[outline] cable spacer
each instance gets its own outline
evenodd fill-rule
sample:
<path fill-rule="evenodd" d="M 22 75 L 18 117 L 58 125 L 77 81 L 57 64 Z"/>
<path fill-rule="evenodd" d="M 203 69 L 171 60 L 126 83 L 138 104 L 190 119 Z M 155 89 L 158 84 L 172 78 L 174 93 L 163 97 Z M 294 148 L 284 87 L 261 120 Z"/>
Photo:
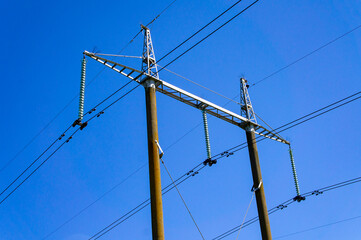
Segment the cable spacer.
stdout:
<path fill-rule="evenodd" d="M 96 111 L 96 108 L 94 108 L 90 110 L 89 109 L 88 114 L 90 114 L 95 111 Z"/>
<path fill-rule="evenodd" d="M 262 180 L 261 180 L 257 188 L 256 188 L 253 186 L 251 190 L 253 192 L 255 192 L 259 190 L 262 185 Z"/>
<path fill-rule="evenodd" d="M 64 133 L 57 139 L 60 140 L 65 136 L 65 133 Z"/>
<path fill-rule="evenodd" d="M 221 153 L 222 158 L 224 156 L 228 157 L 234 154 L 234 152 L 231 152 L 225 151 Z"/>
<path fill-rule="evenodd" d="M 279 206 L 275 207 L 279 209 L 282 210 L 288 206 L 286 205 L 280 204 L 282 205 L 277 205 Z"/>
<path fill-rule="evenodd" d="M 316 190 L 312 192 L 312 195 L 316 195 L 316 196 L 320 194 L 323 194 L 323 191 L 317 190 Z"/>
<path fill-rule="evenodd" d="M 102 111 L 98 113 L 97 116 L 98 117 L 100 117 L 100 115 L 104 114 L 104 111 Z"/>

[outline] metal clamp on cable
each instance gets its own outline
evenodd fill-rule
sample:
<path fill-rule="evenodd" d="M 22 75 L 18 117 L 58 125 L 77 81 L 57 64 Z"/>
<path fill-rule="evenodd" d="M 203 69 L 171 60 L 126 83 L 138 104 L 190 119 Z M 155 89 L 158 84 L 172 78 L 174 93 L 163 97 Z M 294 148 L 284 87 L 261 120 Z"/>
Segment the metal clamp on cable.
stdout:
<path fill-rule="evenodd" d="M 259 187 L 255 188 L 254 185 L 251 190 L 253 192 L 255 192 L 259 190 L 262 185 L 262 181 L 261 181 L 258 186 Z"/>
<path fill-rule="evenodd" d="M 298 195 L 292 199 L 295 201 L 300 202 L 306 199 L 304 196 Z"/>
<path fill-rule="evenodd" d="M 205 165 L 212 166 L 212 165 L 217 163 L 217 160 L 213 160 L 210 158 L 206 159 L 203 163 Z"/>
<path fill-rule="evenodd" d="M 83 122 L 85 123 L 81 123 L 80 126 L 80 130 L 83 130 L 88 124 L 88 122 Z"/>
<path fill-rule="evenodd" d="M 160 152 L 159 156 L 160 160 L 164 154 L 164 153 L 159 144 L 157 140 L 155 140 L 156 145 L 157 144 L 159 152 Z"/>
<path fill-rule="evenodd" d="M 72 125 L 72 127 L 74 127 L 81 124 L 81 120 L 79 118 L 77 119 L 76 119 Z"/>

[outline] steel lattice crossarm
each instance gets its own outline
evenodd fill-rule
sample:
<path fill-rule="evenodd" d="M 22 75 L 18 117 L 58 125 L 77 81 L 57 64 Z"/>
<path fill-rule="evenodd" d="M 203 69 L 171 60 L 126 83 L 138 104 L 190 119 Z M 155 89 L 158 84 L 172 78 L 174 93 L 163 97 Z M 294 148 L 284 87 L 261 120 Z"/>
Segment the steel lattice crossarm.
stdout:
<path fill-rule="evenodd" d="M 198 109 L 204 110 L 209 114 L 235 125 L 239 127 L 244 128 L 251 123 L 254 127 L 255 133 L 259 135 L 279 142 L 284 143 L 289 145 L 290 143 L 284 139 L 279 136 L 275 133 L 260 125 L 251 121 L 244 117 L 208 101 L 173 85 L 160 79 L 158 79 L 144 72 L 104 58 L 96 55 L 87 51 L 83 51 L 85 55 L 97 61 L 119 73 L 131 79 L 140 84 L 143 84 L 140 80 L 142 76 L 147 76 L 145 77 L 151 78 L 155 81 L 156 89 L 157 91 L 166 95 L 189 105 Z"/>

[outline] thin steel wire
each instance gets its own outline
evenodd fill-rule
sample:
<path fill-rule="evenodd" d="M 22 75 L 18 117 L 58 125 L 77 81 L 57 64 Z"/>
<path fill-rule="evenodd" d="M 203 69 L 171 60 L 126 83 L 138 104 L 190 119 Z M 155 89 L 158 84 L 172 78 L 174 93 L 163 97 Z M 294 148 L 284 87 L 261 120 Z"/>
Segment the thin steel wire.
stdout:
<path fill-rule="evenodd" d="M 161 158 L 161 161 L 168 175 L 171 180 L 173 185 L 178 193 L 182 201 L 190 216 L 193 222 L 197 229 L 203 240 L 205 240 L 205 239 L 194 217 L 186 203 L 183 197 L 174 181 L 169 171 L 164 162 L 163 158 Z"/>
<path fill-rule="evenodd" d="M 250 202 L 248 206 L 244 217 L 241 225 L 240 226 L 236 239 L 237 240 L 238 240 L 240 233 L 244 223 L 249 210 L 254 197 L 255 192 L 253 192 L 252 195 Z"/>
<path fill-rule="evenodd" d="M 183 76 L 168 69 L 157 64 L 158 67 L 167 71 L 183 79 L 192 83 L 217 95 L 222 97 L 239 105 L 241 105 L 241 104 L 233 99 L 230 98 L 213 90 L 198 83 Z"/>

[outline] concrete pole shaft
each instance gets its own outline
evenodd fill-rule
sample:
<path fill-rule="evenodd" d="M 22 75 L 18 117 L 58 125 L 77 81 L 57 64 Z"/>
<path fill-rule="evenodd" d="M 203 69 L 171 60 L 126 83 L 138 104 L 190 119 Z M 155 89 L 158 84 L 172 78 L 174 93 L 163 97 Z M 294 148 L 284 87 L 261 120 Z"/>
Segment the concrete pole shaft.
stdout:
<path fill-rule="evenodd" d="M 157 115 L 156 100 L 155 85 L 153 80 L 147 80 L 144 84 L 145 89 L 146 101 L 147 123 L 148 146 L 149 164 L 150 189 L 151 201 L 152 230 L 153 240 L 164 240 L 163 210 L 162 203 L 162 196 L 159 152 L 156 140 L 159 142 L 158 137 L 158 130 Z"/>
<path fill-rule="evenodd" d="M 246 132 L 248 147 L 253 178 L 254 188 L 260 186 L 258 190 L 257 188 L 255 192 L 258 214 L 262 237 L 262 240 L 271 240 L 272 238 L 266 202 L 264 190 L 264 185 L 262 181 L 261 169 L 260 166 L 257 147 L 254 130 L 252 125 L 246 128 Z"/>

